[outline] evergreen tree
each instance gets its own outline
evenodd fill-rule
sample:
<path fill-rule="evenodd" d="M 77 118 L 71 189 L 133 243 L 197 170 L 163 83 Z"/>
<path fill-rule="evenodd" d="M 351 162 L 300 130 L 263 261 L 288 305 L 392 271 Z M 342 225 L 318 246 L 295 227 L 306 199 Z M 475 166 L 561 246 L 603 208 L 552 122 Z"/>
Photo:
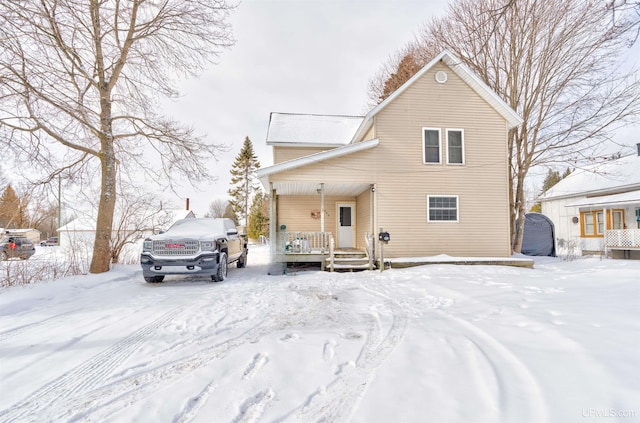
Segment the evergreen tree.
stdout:
<path fill-rule="evenodd" d="M 256 171 L 260 168 L 260 164 L 254 152 L 251 141 L 247 135 L 244 141 L 243 147 L 233 163 L 231 171 L 231 183 L 232 187 L 228 192 L 231 198 L 230 203 L 234 212 L 240 221 L 244 220 L 244 224 L 248 225 L 249 208 L 251 199 L 258 190 L 258 182 L 256 178 Z"/>
<path fill-rule="evenodd" d="M 21 201 L 12 186 L 9 184 L 0 198 L 0 227 L 7 228 L 27 228 L 29 221 L 26 211 L 26 201 Z"/>
<path fill-rule="evenodd" d="M 268 236 L 269 232 L 269 216 L 268 212 L 269 204 L 267 195 L 260 191 L 254 196 L 250 212 L 249 221 L 247 230 L 249 239 L 257 239 L 261 236 Z"/>
<path fill-rule="evenodd" d="M 567 168 L 561 176 L 559 172 L 560 171 L 549 169 L 542 186 L 541 195 L 548 191 L 551 188 L 563 179 L 571 174 L 571 169 Z M 542 212 L 541 206 L 541 202 L 536 202 L 530 209 L 531 212 Z"/>
<path fill-rule="evenodd" d="M 222 217 L 224 218 L 228 218 L 234 221 L 235 224 L 238 225 L 238 219 L 236 214 L 233 209 L 232 205 L 229 203 L 227 203 L 224 213 Z"/>

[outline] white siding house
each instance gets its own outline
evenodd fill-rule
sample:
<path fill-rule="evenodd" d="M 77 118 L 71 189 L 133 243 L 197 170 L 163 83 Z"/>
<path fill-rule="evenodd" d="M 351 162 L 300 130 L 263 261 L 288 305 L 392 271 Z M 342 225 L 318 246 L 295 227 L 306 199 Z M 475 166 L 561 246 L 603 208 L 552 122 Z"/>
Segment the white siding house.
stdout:
<path fill-rule="evenodd" d="M 555 225 L 558 249 L 561 253 L 573 251 L 583 254 L 602 254 L 617 258 L 631 258 L 640 259 L 640 143 L 638 154 L 604 162 L 586 169 L 577 170 L 554 186 L 541 197 L 542 213 L 549 217 Z"/>

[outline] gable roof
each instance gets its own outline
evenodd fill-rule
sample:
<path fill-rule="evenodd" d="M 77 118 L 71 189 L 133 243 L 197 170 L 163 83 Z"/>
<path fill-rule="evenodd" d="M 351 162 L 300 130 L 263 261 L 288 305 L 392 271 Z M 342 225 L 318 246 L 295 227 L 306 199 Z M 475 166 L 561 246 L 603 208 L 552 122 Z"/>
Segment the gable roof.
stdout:
<path fill-rule="evenodd" d="M 459 77 L 466 83 L 482 98 L 498 112 L 508 123 L 508 128 L 510 129 L 521 124 L 523 120 L 516 112 L 490 88 L 453 54 L 446 50 L 444 50 L 395 91 L 388 97 L 369 112 L 364 118 L 360 126 L 352 138 L 351 142 L 358 142 L 367 132 L 373 124 L 373 117 L 376 115 L 392 102 L 439 62 L 442 61 Z"/>
<path fill-rule="evenodd" d="M 553 199 L 566 198 L 582 196 L 592 196 L 628 192 L 640 189 L 640 155 L 631 155 L 614 160 L 594 165 L 584 169 L 578 169 L 559 182 L 542 195 L 538 200 L 545 201 Z"/>
<path fill-rule="evenodd" d="M 348 144 L 363 120 L 363 116 L 349 116 L 281 113 L 271 112 L 267 135 L 267 145 L 288 146 L 333 147 Z"/>

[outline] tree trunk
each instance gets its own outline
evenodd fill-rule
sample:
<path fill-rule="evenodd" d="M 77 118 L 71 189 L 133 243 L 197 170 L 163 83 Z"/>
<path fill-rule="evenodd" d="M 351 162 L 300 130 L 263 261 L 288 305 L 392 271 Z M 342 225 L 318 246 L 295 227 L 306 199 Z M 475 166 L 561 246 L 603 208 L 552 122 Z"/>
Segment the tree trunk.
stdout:
<path fill-rule="evenodd" d="M 116 161 L 112 143 L 106 150 L 104 155 L 101 160 L 102 175 L 101 180 L 101 191 L 97 217 L 95 242 L 90 270 L 91 273 L 100 273 L 108 271 L 110 268 L 112 227 L 116 201 Z"/>
<path fill-rule="evenodd" d="M 525 214 L 526 214 L 524 186 L 524 180 L 525 178 L 523 172 L 518 171 L 518 176 L 515 195 L 516 213 L 516 217 L 519 223 L 516 227 L 516 230 L 514 240 L 513 251 L 517 253 L 521 253 L 524 230 Z"/>

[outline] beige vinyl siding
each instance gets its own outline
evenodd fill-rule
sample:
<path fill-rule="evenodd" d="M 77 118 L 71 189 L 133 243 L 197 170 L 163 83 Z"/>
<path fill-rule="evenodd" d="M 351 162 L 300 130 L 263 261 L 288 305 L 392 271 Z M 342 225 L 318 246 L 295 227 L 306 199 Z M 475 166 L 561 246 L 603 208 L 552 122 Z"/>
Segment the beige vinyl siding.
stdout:
<path fill-rule="evenodd" d="M 277 147 L 273 146 L 273 151 L 274 165 L 282 162 L 291 160 L 306 156 L 324 151 L 333 149 L 329 147 Z"/>
<path fill-rule="evenodd" d="M 339 182 L 376 184 L 374 216 L 374 229 L 382 227 L 391 234 L 391 241 L 385 248 L 385 257 L 411 257 L 444 254 L 455 256 L 490 256 L 505 257 L 511 254 L 509 236 L 507 137 L 506 121 L 444 64 L 439 63 L 375 116 L 374 134 L 381 142 L 374 148 L 272 175 L 270 181 L 291 181 L 325 183 Z M 465 164 L 447 165 L 443 150 L 442 164 L 424 165 L 422 155 L 422 127 L 441 128 L 442 149 L 446 149 L 445 129 L 464 129 Z M 319 228 L 319 220 L 310 219 L 310 210 L 319 208 L 320 197 L 302 197 L 288 198 L 280 197 L 278 206 L 281 219 L 294 221 L 301 226 L 315 224 L 314 228 Z M 427 222 L 427 195 L 454 195 L 459 197 L 459 222 Z M 368 215 L 368 196 L 363 193 L 358 196 L 356 228 L 359 248 L 370 225 Z M 327 198 L 326 208 L 330 213 L 326 225 L 327 230 L 335 231 L 335 209 Z M 434 75 L 439 69 L 448 72 L 448 81 L 444 84 L 435 83 Z"/>
<path fill-rule="evenodd" d="M 278 196 L 277 202 L 278 214 L 278 220 L 277 225 L 278 231 L 282 224 L 286 224 L 286 231 L 307 232 L 321 232 L 321 219 L 315 219 L 311 217 L 311 212 L 315 210 L 321 210 L 321 198 L 319 194 L 315 196 Z M 354 201 L 353 197 L 345 197 L 325 196 L 325 231 L 335 233 L 337 228 L 336 213 L 336 202 L 345 201 L 345 202 Z"/>
<path fill-rule="evenodd" d="M 375 125 L 371 125 L 373 126 L 367 132 L 363 138 L 362 141 L 370 140 L 375 138 Z"/>
<path fill-rule="evenodd" d="M 376 133 L 381 142 L 377 153 L 386 159 L 387 174 L 384 183 L 379 186 L 380 195 L 377 212 L 378 226 L 382 226 L 391 233 L 391 242 L 385 248 L 385 254 L 411 256 L 428 255 L 441 253 L 460 256 L 510 256 L 509 229 L 507 141 L 506 124 L 502 117 L 459 78 L 445 64 L 437 64 L 376 116 Z M 458 195 L 459 222 L 427 222 L 427 195 Z M 423 165 L 422 148 L 422 127 L 441 128 L 442 164 Z M 464 129 L 465 165 L 446 165 L 446 128 Z M 448 73 L 448 81 L 444 84 L 436 83 L 434 76 L 439 69 Z"/>
<path fill-rule="evenodd" d="M 371 225 L 371 190 L 367 190 L 356 198 L 356 248 L 364 250 L 366 246 L 365 239 L 365 235 L 372 232 Z"/>

